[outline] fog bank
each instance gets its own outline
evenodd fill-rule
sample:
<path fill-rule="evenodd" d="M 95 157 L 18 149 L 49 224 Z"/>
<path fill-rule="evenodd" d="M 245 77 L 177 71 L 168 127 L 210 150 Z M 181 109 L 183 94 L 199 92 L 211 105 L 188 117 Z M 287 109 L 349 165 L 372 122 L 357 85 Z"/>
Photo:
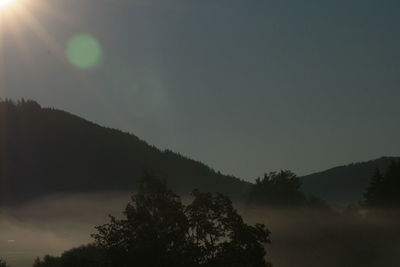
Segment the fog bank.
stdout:
<path fill-rule="evenodd" d="M 90 234 L 95 232 L 94 226 L 106 223 L 108 214 L 119 216 L 129 199 L 129 195 L 123 194 L 100 193 L 98 194 L 61 195 L 43 198 L 24 205 L 6 209 L 2 209 L 0 213 L 0 257 L 4 257 L 12 267 L 23 267 L 32 265 L 34 258 L 48 254 L 55 255 L 59 255 L 64 251 L 69 249 L 91 241 Z"/>
<path fill-rule="evenodd" d="M 327 211 L 302 209 L 245 208 L 240 205 L 235 205 L 248 223 L 264 223 L 271 231 L 272 244 L 267 246 L 268 258 L 276 267 L 341 267 L 345 266 L 382 267 L 400 267 L 400 237 L 399 214 L 371 211 L 365 211 L 346 214 L 338 214 Z M 74 247 L 91 242 L 90 234 L 95 232 L 95 226 L 108 222 L 108 214 L 120 217 L 129 199 L 129 195 L 123 194 L 100 193 L 98 194 L 62 195 L 44 198 L 14 208 L 4 209 L 0 212 L 0 257 L 4 257 L 12 267 L 26 267 L 31 266 L 35 258 L 47 254 L 56 256 Z"/>

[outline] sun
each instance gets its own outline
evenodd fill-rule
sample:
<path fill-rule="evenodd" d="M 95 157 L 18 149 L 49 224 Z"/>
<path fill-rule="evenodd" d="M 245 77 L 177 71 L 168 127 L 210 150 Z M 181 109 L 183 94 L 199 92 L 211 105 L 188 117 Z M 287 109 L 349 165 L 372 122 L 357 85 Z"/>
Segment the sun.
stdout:
<path fill-rule="evenodd" d="M 0 10 L 5 9 L 11 6 L 17 2 L 19 0 L 0 0 Z"/>

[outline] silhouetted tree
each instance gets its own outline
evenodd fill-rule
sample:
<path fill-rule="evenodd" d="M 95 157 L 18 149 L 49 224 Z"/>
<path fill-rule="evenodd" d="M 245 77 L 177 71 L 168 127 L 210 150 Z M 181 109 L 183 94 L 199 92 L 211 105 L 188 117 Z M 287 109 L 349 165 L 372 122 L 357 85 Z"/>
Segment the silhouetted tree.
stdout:
<path fill-rule="evenodd" d="M 178 196 L 170 190 L 167 189 L 164 183 L 149 176 L 146 176 L 144 182 L 141 183 L 139 193 L 133 196 L 131 203 L 128 204 L 124 212 L 126 219 L 120 219 L 110 216 L 111 221 L 107 224 L 97 227 L 98 233 L 93 235 L 96 241 L 96 245 L 106 250 L 111 261 L 116 266 L 131 266 L 134 264 L 141 266 L 187 266 L 187 262 L 188 258 L 183 254 L 187 249 L 190 244 L 185 237 L 189 227 L 187 218 L 184 213 L 184 208 Z"/>
<path fill-rule="evenodd" d="M 268 205 L 285 206 L 302 205 L 306 203 L 306 198 L 304 194 L 301 190 L 301 183 L 299 178 L 293 173 L 289 171 L 282 171 L 278 172 L 272 172 L 264 175 L 263 179 L 257 178 L 255 183 L 252 187 L 249 194 L 248 199 L 248 204 L 255 205 Z"/>
<path fill-rule="evenodd" d="M 43 259 L 42 261 L 39 257 L 35 259 L 34 264 L 33 262 L 33 267 L 60 267 L 61 265 L 61 258 L 55 257 L 48 255 L 47 255 L 43 257 Z"/>
<path fill-rule="evenodd" d="M 135 265 L 148 267 L 163 266 L 170 267 L 204 266 L 217 267 L 221 266 L 254 267 L 264 267 L 269 265 L 265 260 L 265 251 L 264 244 L 269 242 L 269 231 L 262 225 L 250 226 L 244 223 L 241 217 L 233 207 L 229 198 L 219 194 L 215 195 L 193 191 L 194 201 L 185 207 L 178 196 L 167 188 L 165 183 L 147 176 L 141 185 L 139 193 L 133 196 L 124 213 L 125 219 L 118 219 L 111 216 L 108 224 L 97 227 L 98 232 L 93 235 L 97 246 L 107 251 L 110 266 L 131 266 Z"/>
<path fill-rule="evenodd" d="M 47 255 L 42 259 L 38 258 L 34 261 L 33 267 L 102 267 L 107 266 L 107 262 L 106 258 L 105 251 L 93 245 L 88 245 L 75 248 L 65 252 L 59 257 L 54 257 Z"/>
<path fill-rule="evenodd" d="M 61 257 L 44 256 L 43 260 L 37 258 L 32 267 L 125 267 L 137 266 L 146 267 L 223 267 L 227 266 L 238 267 L 266 267 L 271 266 L 265 259 L 266 254 L 265 245 L 270 242 L 269 237 L 270 232 L 262 223 L 254 226 L 247 225 L 233 207 L 231 200 L 221 194 L 202 193 L 196 190 L 192 194 L 193 200 L 189 205 L 185 206 L 178 195 L 167 188 L 166 183 L 146 174 L 140 185 L 138 193 L 132 196 L 131 202 L 126 206 L 123 219 L 110 216 L 110 223 L 96 227 L 97 232 L 92 235 L 95 240 L 94 244 L 73 249 L 63 253 Z"/>
<path fill-rule="evenodd" d="M 93 245 L 86 245 L 88 246 L 83 246 L 69 250 L 64 253 L 61 258 L 61 266 L 75 266 L 96 267 L 101 267 L 106 266 L 106 262 L 105 251 Z"/>
<path fill-rule="evenodd" d="M 380 201 L 381 196 L 383 192 L 383 177 L 379 169 L 377 169 L 371 179 L 367 191 L 364 195 L 365 199 L 365 204 L 368 206 L 372 206 L 377 205 Z"/>
<path fill-rule="evenodd" d="M 190 229 L 189 234 L 190 241 L 195 244 L 195 264 L 201 266 L 235 266 L 239 267 L 246 266 L 258 267 L 271 266 L 265 260 L 266 253 L 264 245 L 270 242 L 269 237 L 270 232 L 265 227 L 265 225 L 259 224 L 252 226 L 245 224 L 242 218 L 233 207 L 231 200 L 227 197 L 220 194 L 215 195 L 193 191 L 194 201 L 186 207 L 186 212 L 189 222 Z"/>
<path fill-rule="evenodd" d="M 383 175 L 377 170 L 371 179 L 370 184 L 364 196 L 365 198 L 364 206 L 371 208 L 400 208 L 400 162 L 392 162 L 384 175 Z"/>

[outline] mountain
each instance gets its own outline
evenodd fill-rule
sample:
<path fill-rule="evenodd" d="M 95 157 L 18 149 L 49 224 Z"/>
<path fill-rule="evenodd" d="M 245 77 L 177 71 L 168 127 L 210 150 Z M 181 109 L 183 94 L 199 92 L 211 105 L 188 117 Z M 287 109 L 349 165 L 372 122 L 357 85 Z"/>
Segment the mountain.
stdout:
<path fill-rule="evenodd" d="M 38 197 L 56 193 L 92 192 L 97 191 L 116 191 L 131 192 L 137 188 L 138 181 L 145 170 L 159 177 L 166 179 L 169 186 L 174 190 L 181 193 L 188 193 L 195 188 L 204 191 L 218 191 L 233 197 L 242 197 L 247 191 L 250 184 L 232 176 L 224 175 L 211 169 L 205 165 L 168 150 L 162 151 L 150 145 L 131 134 L 113 129 L 102 127 L 66 112 L 42 107 L 34 101 L 22 101 L 15 103 L 8 101 L 0 101 L 0 199 L 3 204 L 29 200 Z"/>
<path fill-rule="evenodd" d="M 232 176 L 222 174 L 201 163 L 168 150 L 162 151 L 131 134 L 114 129 L 103 127 L 63 111 L 42 107 L 34 101 L 21 101 L 17 103 L 10 101 L 0 101 L 0 204 L 15 203 L 57 193 L 76 193 L 106 191 L 131 192 L 136 189 L 144 170 L 166 180 L 170 188 L 185 195 L 195 188 L 203 191 L 220 192 L 235 198 L 243 198 L 249 191 L 251 184 Z M 333 206 L 342 206 L 360 201 L 376 168 L 384 172 L 392 160 L 400 160 L 394 157 L 384 157 L 379 159 L 337 167 L 302 177 L 303 189 L 306 193 L 319 196 Z"/>
<path fill-rule="evenodd" d="M 319 196 L 330 204 L 337 207 L 343 207 L 349 204 L 356 204 L 363 199 L 363 195 L 365 192 L 370 180 L 377 168 L 384 173 L 391 162 L 400 160 L 400 157 L 383 157 L 378 159 L 369 161 L 368 162 L 354 163 L 349 165 L 336 167 L 328 170 L 301 177 L 303 185 L 302 186 L 304 191 L 309 194 Z"/>

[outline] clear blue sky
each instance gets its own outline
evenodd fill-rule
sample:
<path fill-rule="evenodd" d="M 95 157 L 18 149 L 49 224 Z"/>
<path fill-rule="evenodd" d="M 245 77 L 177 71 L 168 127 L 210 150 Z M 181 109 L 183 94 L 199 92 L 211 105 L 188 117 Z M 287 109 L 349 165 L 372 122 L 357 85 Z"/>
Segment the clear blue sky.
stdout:
<path fill-rule="evenodd" d="M 251 180 L 267 171 L 289 168 L 301 175 L 346 163 L 400 154 L 400 4 L 398 0 L 390 1 L 346 0 L 340 1 L 252 0 L 21 0 L 24 10 L 0 11 L 0 96 L 16 99 L 23 97 L 36 100 L 43 105 L 65 110 L 104 125 L 129 131 L 162 149 L 168 148 L 201 161 L 223 172 Z M 93 68 L 81 69 L 71 63 L 66 54 L 68 45 L 76 34 L 91 34 L 101 48 L 101 59 Z"/>

